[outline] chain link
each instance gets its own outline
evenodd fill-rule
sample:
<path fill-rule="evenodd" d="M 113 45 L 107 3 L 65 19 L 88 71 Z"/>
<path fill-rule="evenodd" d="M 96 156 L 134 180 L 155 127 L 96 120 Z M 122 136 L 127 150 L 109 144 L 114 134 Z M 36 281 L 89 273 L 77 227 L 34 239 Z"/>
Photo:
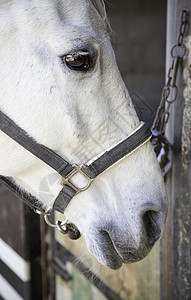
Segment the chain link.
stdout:
<path fill-rule="evenodd" d="M 181 16 L 181 22 L 179 30 L 179 34 L 177 39 L 177 43 L 172 47 L 171 51 L 172 63 L 169 69 L 167 77 L 167 81 L 164 87 L 162 92 L 160 104 L 158 108 L 154 122 L 152 128 L 152 130 L 156 130 L 162 134 L 164 134 L 166 125 L 169 119 L 170 115 L 170 107 L 172 103 L 176 101 L 178 94 L 178 88 L 176 84 L 177 77 L 179 66 L 180 68 L 180 63 L 185 55 L 186 53 L 186 48 L 183 42 L 184 36 L 185 36 L 187 21 L 187 17 L 188 13 L 187 9 L 183 9 Z"/>

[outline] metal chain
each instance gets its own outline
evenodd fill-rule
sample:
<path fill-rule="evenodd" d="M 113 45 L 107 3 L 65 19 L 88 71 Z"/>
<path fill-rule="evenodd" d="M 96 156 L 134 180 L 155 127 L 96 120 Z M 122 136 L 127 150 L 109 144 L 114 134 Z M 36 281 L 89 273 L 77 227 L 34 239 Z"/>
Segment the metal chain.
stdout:
<path fill-rule="evenodd" d="M 186 53 L 186 47 L 183 42 L 184 36 L 185 36 L 187 20 L 188 11 L 187 9 L 183 9 L 181 16 L 181 22 L 179 30 L 179 34 L 177 39 L 177 43 L 172 47 L 171 51 L 172 63 L 169 69 L 167 77 L 167 81 L 162 91 L 161 99 L 152 128 L 152 130 L 153 130 L 157 131 L 164 135 L 166 125 L 169 119 L 170 115 L 170 107 L 172 103 L 176 101 L 178 94 L 178 88 L 176 84 L 178 70 L 180 66 L 180 62 L 181 62 Z"/>
<path fill-rule="evenodd" d="M 181 22 L 178 36 L 176 44 L 172 47 L 171 52 L 172 62 L 167 75 L 167 81 L 162 91 L 161 99 L 152 128 L 152 137 L 151 142 L 157 155 L 157 158 L 160 165 L 163 176 L 165 177 L 171 168 L 172 164 L 172 146 L 168 140 L 165 135 L 165 128 L 170 116 L 170 106 L 176 101 L 178 94 L 178 88 L 176 83 L 178 71 L 180 66 L 180 62 L 181 62 L 186 53 L 186 47 L 183 42 L 186 31 L 187 20 L 188 10 L 184 8 L 181 15 Z"/>

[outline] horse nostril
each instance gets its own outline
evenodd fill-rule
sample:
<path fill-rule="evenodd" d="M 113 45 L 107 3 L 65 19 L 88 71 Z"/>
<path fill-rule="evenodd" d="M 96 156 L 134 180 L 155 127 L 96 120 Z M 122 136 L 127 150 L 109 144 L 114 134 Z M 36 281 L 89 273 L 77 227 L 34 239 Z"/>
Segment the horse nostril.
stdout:
<path fill-rule="evenodd" d="M 149 210 L 144 213 L 142 218 L 143 222 L 143 226 L 146 233 L 148 237 L 151 244 L 153 244 L 157 241 L 160 236 L 161 232 L 160 227 L 157 223 L 157 218 L 158 212 L 150 210 Z"/>

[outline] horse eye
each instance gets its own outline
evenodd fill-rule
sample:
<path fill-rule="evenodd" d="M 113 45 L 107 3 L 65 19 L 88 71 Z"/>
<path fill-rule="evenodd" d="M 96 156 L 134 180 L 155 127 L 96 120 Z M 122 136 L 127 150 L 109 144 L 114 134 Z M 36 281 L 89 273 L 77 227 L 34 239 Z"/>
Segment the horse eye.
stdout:
<path fill-rule="evenodd" d="M 90 66 L 90 57 L 88 52 L 82 51 L 77 51 L 79 52 L 70 53 L 72 54 L 67 54 L 65 57 L 65 62 L 68 67 L 73 70 L 80 71 L 86 71 Z"/>

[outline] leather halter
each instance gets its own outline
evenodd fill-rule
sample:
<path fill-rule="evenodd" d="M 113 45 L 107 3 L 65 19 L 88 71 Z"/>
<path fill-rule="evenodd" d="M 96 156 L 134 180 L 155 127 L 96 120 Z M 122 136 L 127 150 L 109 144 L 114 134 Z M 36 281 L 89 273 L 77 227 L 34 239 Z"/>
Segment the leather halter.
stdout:
<path fill-rule="evenodd" d="M 80 166 L 71 164 L 52 150 L 43 145 L 38 143 L 32 138 L 12 120 L 0 110 L 0 129 L 7 135 L 27 150 L 51 167 L 61 175 L 63 179 L 62 183 L 63 187 L 59 193 L 53 205 L 53 208 L 47 208 L 44 203 L 32 195 L 20 190 L 12 178 L 8 177 L 0 176 L 0 181 L 5 185 L 20 198 L 33 209 L 40 214 L 49 215 L 55 210 L 64 213 L 65 210 L 72 198 L 79 193 L 88 189 L 94 179 L 100 174 L 139 148 L 148 141 L 150 140 L 152 134 L 147 125 L 143 122 L 129 135 L 122 141 L 99 156 L 88 162 Z M 80 189 L 71 182 L 72 177 L 79 172 L 87 179 L 87 185 Z"/>

